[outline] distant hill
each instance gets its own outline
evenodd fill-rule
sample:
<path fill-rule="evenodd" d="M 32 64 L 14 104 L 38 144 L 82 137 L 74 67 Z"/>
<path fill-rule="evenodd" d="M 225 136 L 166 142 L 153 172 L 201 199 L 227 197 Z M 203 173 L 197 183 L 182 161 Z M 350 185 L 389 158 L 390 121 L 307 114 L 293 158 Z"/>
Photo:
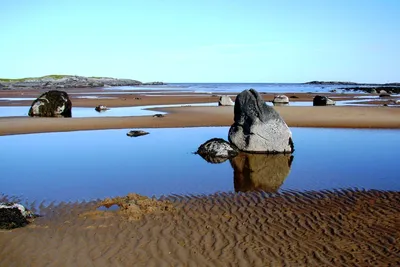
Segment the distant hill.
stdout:
<path fill-rule="evenodd" d="M 304 83 L 306 84 L 323 85 L 357 85 L 359 84 L 354 82 L 338 81 L 312 81 Z"/>
<path fill-rule="evenodd" d="M 90 77 L 70 75 L 48 75 L 41 77 L 33 77 L 17 79 L 10 79 L 0 78 L 0 88 L 4 90 L 5 89 L 22 88 L 55 89 L 66 88 L 93 88 L 98 87 L 121 86 L 146 85 L 163 85 L 163 82 L 157 82 L 143 83 L 137 80 L 129 79 L 121 79 L 106 77 Z"/>

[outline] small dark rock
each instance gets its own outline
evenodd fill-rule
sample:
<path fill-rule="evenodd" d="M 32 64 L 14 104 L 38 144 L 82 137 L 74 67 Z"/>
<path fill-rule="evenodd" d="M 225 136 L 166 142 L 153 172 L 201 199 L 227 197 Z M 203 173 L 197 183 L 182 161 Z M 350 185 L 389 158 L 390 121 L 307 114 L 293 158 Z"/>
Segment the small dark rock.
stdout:
<path fill-rule="evenodd" d="M 99 112 L 109 110 L 109 108 L 103 105 L 99 105 L 95 107 L 95 110 Z"/>
<path fill-rule="evenodd" d="M 132 137 L 136 137 L 146 135 L 150 133 L 148 132 L 147 132 L 140 130 L 132 130 L 128 132 L 127 135 L 128 136 Z"/>
<path fill-rule="evenodd" d="M 156 114 L 152 116 L 155 117 L 159 117 L 157 118 L 165 117 L 165 115 L 161 114 Z"/>

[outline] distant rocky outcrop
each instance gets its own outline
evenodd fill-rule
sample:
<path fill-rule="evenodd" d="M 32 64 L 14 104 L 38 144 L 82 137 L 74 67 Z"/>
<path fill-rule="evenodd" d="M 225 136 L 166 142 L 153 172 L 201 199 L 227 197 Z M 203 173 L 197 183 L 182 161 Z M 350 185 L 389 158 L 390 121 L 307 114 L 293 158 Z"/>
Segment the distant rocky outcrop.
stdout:
<path fill-rule="evenodd" d="M 0 203 L 0 229 L 11 229 L 25 226 L 29 223 L 28 219 L 33 217 L 34 215 L 22 205 L 21 204 L 11 203 Z"/>
<path fill-rule="evenodd" d="M 230 142 L 240 150 L 245 152 L 264 153 L 290 153 L 294 151 L 294 147 L 292 139 L 292 134 L 288 126 L 276 110 L 272 107 L 267 106 L 259 93 L 253 89 L 245 90 L 239 94 L 236 98 L 234 110 L 234 123 L 230 128 L 228 136 Z"/>
<path fill-rule="evenodd" d="M 238 150 L 234 147 L 228 142 L 221 138 L 214 138 L 205 142 L 204 144 L 200 145 L 196 153 L 197 154 L 198 154 L 209 163 L 221 163 L 225 161 L 230 158 L 234 157 L 238 154 Z"/>
<path fill-rule="evenodd" d="M 341 81 L 309 81 L 311 82 L 306 82 L 305 84 L 322 85 L 357 85 L 359 84 L 355 82 Z"/>
<path fill-rule="evenodd" d="M 219 100 L 218 105 L 221 106 L 234 106 L 234 103 L 231 98 L 227 95 L 222 95 Z"/>
<path fill-rule="evenodd" d="M 277 192 L 280 187 L 288 175 L 289 175 L 293 157 L 292 155 L 284 154 L 272 155 L 258 154 L 240 153 L 239 155 L 229 160 L 234 171 L 234 187 L 236 192 L 240 192 L 255 191 L 259 190 L 272 193 Z"/>
<path fill-rule="evenodd" d="M 41 117 L 72 117 L 72 104 L 67 93 L 63 91 L 53 90 L 46 92 L 41 95 L 35 100 L 33 102 L 29 110 L 28 115 L 32 117 L 36 116 Z"/>
<path fill-rule="evenodd" d="M 142 85 L 165 85 L 165 83 L 164 82 L 156 81 L 154 82 L 150 82 L 142 83 Z"/>
<path fill-rule="evenodd" d="M 335 105 L 336 103 L 335 101 L 325 96 L 317 95 L 316 95 L 313 100 L 313 106 L 320 106 Z"/>
<path fill-rule="evenodd" d="M 365 87 L 363 86 L 353 87 L 349 87 L 339 88 L 339 89 L 347 91 L 357 91 L 369 93 L 374 93 L 382 91 L 380 90 L 390 91 L 394 93 L 395 94 L 400 94 L 400 85 L 397 85 L 397 83 L 393 83 L 392 86 L 386 85 L 386 84 L 382 86 L 369 86 Z"/>
<path fill-rule="evenodd" d="M 82 76 L 62 75 L 51 75 L 47 76 L 35 78 L 11 79 L 1 79 L 3 86 L 9 88 L 13 88 L 17 89 L 26 88 L 49 89 L 70 88 L 93 88 L 98 87 L 121 86 L 125 86 L 142 85 L 142 82 L 136 80 L 128 79 L 120 79 L 105 77 L 86 77 Z"/>

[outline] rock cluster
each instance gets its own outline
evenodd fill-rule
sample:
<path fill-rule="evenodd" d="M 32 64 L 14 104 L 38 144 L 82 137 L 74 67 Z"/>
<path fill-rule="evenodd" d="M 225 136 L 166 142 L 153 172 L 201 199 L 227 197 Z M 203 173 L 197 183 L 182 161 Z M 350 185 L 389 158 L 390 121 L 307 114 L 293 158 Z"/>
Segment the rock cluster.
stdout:
<path fill-rule="evenodd" d="M 207 161 L 211 163 L 221 163 L 225 161 L 236 157 L 239 151 L 252 153 L 275 154 L 281 153 L 286 154 L 291 154 L 294 150 L 294 145 L 292 139 L 292 134 L 289 128 L 277 111 L 272 107 L 267 106 L 259 93 L 253 89 L 242 91 L 236 98 L 234 108 L 234 122 L 230 128 L 228 135 L 229 142 L 219 138 L 210 139 L 199 147 L 196 153 L 200 155 Z"/>

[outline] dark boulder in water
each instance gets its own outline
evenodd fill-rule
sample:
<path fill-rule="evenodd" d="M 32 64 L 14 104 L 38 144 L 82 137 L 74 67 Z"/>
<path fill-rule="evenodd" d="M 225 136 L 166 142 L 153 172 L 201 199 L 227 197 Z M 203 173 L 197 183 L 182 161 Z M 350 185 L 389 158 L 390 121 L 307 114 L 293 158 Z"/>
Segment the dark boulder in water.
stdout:
<path fill-rule="evenodd" d="M 313 106 L 322 106 L 331 105 L 335 105 L 336 103 L 335 101 L 325 96 L 316 95 L 313 100 Z"/>
<path fill-rule="evenodd" d="M 238 154 L 238 150 L 234 147 L 228 142 L 221 138 L 214 138 L 205 142 L 204 144 L 200 145 L 196 153 L 197 154 L 198 154 L 209 163 L 221 163 L 225 161 L 230 158 L 234 157 Z"/>
<path fill-rule="evenodd" d="M 146 135 L 150 133 L 148 132 L 147 132 L 140 130 L 132 130 L 128 132 L 127 135 L 127 136 L 132 137 L 136 137 Z"/>
<path fill-rule="evenodd" d="M 95 109 L 98 113 L 99 112 L 105 111 L 110 109 L 109 108 L 103 105 L 99 105 L 95 107 Z"/>
<path fill-rule="evenodd" d="M 13 203 L 0 203 L 0 229 L 11 229 L 25 226 L 29 223 L 28 219 L 32 216 L 31 212 L 29 211 L 23 206 L 19 204 Z"/>
<path fill-rule="evenodd" d="M 29 111 L 28 115 L 32 117 L 36 116 L 41 117 L 72 117 L 72 104 L 67 93 L 63 91 L 53 90 L 46 92 L 41 95 L 35 100 L 33 102 Z"/>

